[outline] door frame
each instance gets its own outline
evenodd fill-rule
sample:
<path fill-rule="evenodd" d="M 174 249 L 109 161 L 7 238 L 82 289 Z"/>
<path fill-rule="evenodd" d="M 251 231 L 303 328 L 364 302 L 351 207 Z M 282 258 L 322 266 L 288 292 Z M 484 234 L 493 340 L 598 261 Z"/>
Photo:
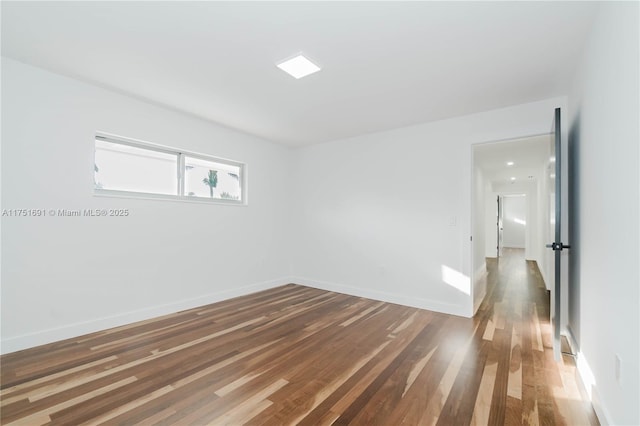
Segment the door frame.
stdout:
<path fill-rule="evenodd" d="M 500 191 L 497 195 L 501 201 L 502 225 L 501 234 L 502 240 L 501 238 L 502 245 L 498 240 L 499 247 L 502 251 L 506 246 L 504 245 L 505 237 L 505 215 L 507 212 L 505 199 L 520 197 L 525 198 L 525 218 L 524 245 L 523 249 L 525 253 L 525 259 L 527 259 L 526 255 L 528 251 L 528 248 L 531 243 L 531 236 L 530 230 L 531 222 L 529 218 L 529 209 L 531 200 L 528 193 L 520 191 Z M 531 257 L 532 253 L 528 253 Z"/>
<path fill-rule="evenodd" d="M 503 196 L 497 193 L 496 197 L 497 205 L 496 232 L 496 258 L 498 259 L 500 258 L 501 250 L 501 237 L 503 237 L 503 232 L 504 228 L 503 227 L 504 225 L 502 221 L 503 209 Z"/>
<path fill-rule="evenodd" d="M 470 194 L 470 233 L 472 236 L 470 239 L 470 272 L 472 315 L 476 315 L 478 304 L 475 303 L 475 297 L 474 290 L 477 281 L 484 277 L 478 275 L 480 265 L 475 265 L 475 259 L 476 241 L 472 238 L 476 223 L 476 211 L 475 207 L 476 189 L 475 175 L 476 167 L 475 148 L 482 145 L 500 143 L 517 143 L 518 140 L 542 136 L 551 136 L 554 132 L 543 132 L 541 133 L 536 133 L 520 135 L 502 139 L 488 140 L 477 142 L 470 144 Z M 548 274 L 541 269 L 541 273 L 549 291 L 553 291 L 553 277 Z M 540 242 L 543 243 L 548 239 L 548 235 L 540 235 Z M 562 142 L 563 152 L 566 148 L 566 143 L 563 136 Z M 564 189 L 562 195 L 564 199 L 567 193 Z M 486 258 L 486 247 L 481 247 L 484 252 Z M 566 323 L 561 322 L 563 331 Z M 566 172 L 566 167 L 563 167 L 563 176 Z M 545 230 L 540 230 L 538 234 L 543 234 Z M 566 303 L 566 296 L 561 299 Z M 561 111 L 565 111 L 566 107 L 563 107 Z M 506 195 L 505 191 L 499 195 Z M 562 233 L 566 232 L 566 225 Z M 519 191 L 514 191 L 514 193 L 522 193 Z M 564 272 L 567 268 L 563 266 Z M 567 311 L 562 309 L 561 312 Z M 567 179 L 563 179 L 565 183 Z"/>

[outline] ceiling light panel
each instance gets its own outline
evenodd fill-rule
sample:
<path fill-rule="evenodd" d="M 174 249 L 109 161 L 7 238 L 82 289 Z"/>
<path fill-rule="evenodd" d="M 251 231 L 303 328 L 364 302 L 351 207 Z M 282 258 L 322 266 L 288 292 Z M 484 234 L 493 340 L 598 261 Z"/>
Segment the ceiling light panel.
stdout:
<path fill-rule="evenodd" d="M 301 54 L 292 58 L 277 64 L 277 67 L 281 69 L 290 75 L 297 79 L 301 78 L 314 73 L 322 69 L 307 58 Z"/>

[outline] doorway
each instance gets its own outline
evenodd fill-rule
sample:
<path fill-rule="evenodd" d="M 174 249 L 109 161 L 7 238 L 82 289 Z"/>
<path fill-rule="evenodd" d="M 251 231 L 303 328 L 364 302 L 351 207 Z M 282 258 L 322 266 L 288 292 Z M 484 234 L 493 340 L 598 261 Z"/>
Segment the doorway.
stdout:
<path fill-rule="evenodd" d="M 509 194 L 498 195 L 499 212 L 498 213 L 498 233 L 499 231 L 498 246 L 499 250 L 497 252 L 499 257 L 503 248 L 520 249 L 525 249 L 530 232 L 526 232 L 530 229 L 527 225 L 527 200 L 526 194 L 521 193 Z"/>
<path fill-rule="evenodd" d="M 549 182 L 547 178 L 550 154 L 550 133 L 524 138 L 474 145 L 473 150 L 474 193 L 473 244 L 473 263 L 474 307 L 478 307 L 486 291 L 486 270 L 487 260 L 499 260 L 503 249 L 510 248 L 521 250 L 523 254 L 523 261 L 533 261 L 537 263 L 547 289 L 551 289 L 553 274 L 548 254 L 544 246 L 551 231 L 548 218 L 550 194 Z"/>

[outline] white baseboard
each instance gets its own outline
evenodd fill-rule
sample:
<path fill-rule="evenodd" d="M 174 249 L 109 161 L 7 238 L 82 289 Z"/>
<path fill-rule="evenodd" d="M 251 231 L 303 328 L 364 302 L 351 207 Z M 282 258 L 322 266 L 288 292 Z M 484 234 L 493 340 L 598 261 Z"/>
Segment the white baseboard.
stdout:
<path fill-rule="evenodd" d="M 139 310 L 122 313 L 72 324 L 8 338 L 1 341 L 0 354 L 5 354 L 41 345 L 58 341 L 141 321 L 213 303 L 291 283 L 291 279 L 287 277 L 253 284 L 237 288 L 230 289 L 162 305 L 144 308 Z"/>
<path fill-rule="evenodd" d="M 417 298 L 362 288 L 321 281 L 300 277 L 292 277 L 292 282 L 314 288 L 375 300 L 439 312 L 454 315 L 465 317 L 471 317 L 469 309 L 459 305 L 445 303 L 428 299 Z"/>
<path fill-rule="evenodd" d="M 576 357 L 576 364 L 579 378 L 589 397 L 597 417 L 602 426 L 613 425 L 609 411 L 607 409 L 602 403 L 594 376 L 588 362 L 583 354 L 578 350 Z"/>
<path fill-rule="evenodd" d="M 608 411 L 601 402 L 597 388 L 594 385 L 592 392 L 592 397 L 591 399 L 592 405 L 597 416 L 601 426 L 608 426 L 615 424 L 611 421 L 611 417 Z"/>
<path fill-rule="evenodd" d="M 567 325 L 566 325 L 561 328 L 561 336 L 565 336 L 569 345 L 572 354 L 577 354 L 579 349 L 578 345 L 571 330 L 571 328 Z"/>

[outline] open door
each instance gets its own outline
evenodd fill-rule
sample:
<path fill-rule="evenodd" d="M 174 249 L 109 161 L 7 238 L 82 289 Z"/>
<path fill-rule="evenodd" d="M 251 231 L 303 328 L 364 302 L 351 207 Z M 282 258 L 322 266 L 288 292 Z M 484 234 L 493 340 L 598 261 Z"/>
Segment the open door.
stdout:
<path fill-rule="evenodd" d="M 555 160 L 555 172 L 550 176 L 552 183 L 552 189 L 555 193 L 554 199 L 551 203 L 553 211 L 550 218 L 553 219 L 554 239 L 552 243 L 545 245 L 554 251 L 554 283 L 551 297 L 550 318 L 553 330 L 553 347 L 555 360 L 559 360 L 561 355 L 561 274 L 561 251 L 571 247 L 562 243 L 561 222 L 561 199 L 561 173 L 562 169 L 561 148 L 561 112 L 560 108 L 556 108 L 554 113 L 553 128 L 553 137 L 551 143 L 551 155 Z"/>

